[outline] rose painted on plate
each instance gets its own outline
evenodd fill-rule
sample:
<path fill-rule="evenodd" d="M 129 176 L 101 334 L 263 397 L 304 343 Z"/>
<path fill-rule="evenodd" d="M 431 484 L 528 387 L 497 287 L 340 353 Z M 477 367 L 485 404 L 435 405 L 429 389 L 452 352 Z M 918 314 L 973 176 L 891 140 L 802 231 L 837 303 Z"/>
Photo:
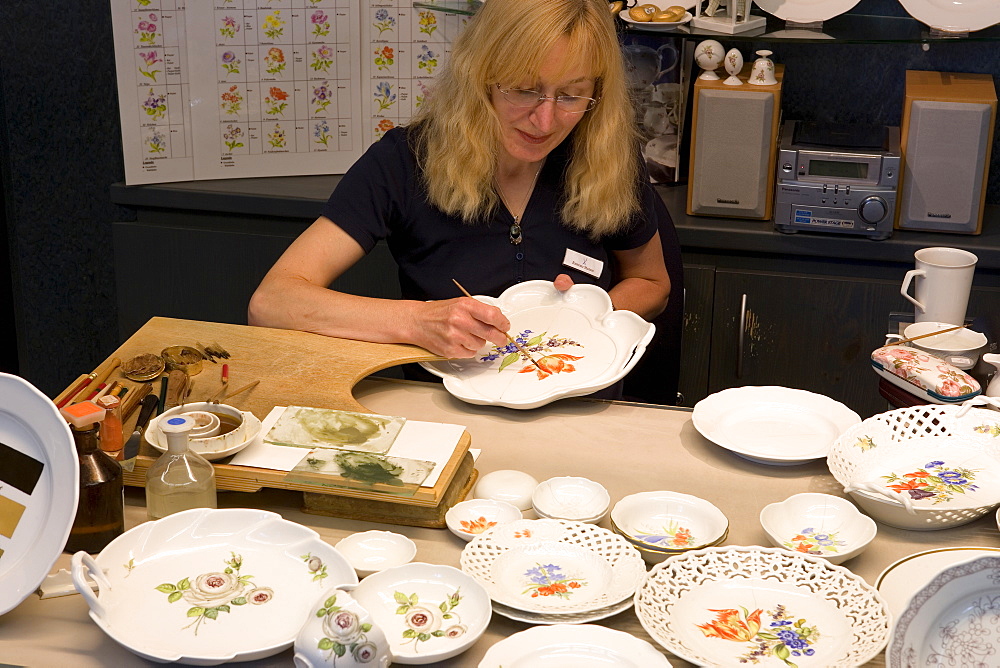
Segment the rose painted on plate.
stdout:
<path fill-rule="evenodd" d="M 412 643 L 415 652 L 419 650 L 420 644 L 435 638 L 455 639 L 466 633 L 467 627 L 462 624 L 460 615 L 456 610 L 462 599 L 460 588 L 439 604 L 421 602 L 416 592 L 409 595 L 398 591 L 394 592 L 394 599 L 398 606 L 395 614 L 403 616 L 407 628 L 402 631 L 402 637 L 408 640 L 406 644 Z"/>
<path fill-rule="evenodd" d="M 338 658 L 343 657 L 348 654 L 358 663 L 368 663 L 374 660 L 377 654 L 377 647 L 366 635 L 372 628 L 372 623 L 362 622 L 354 612 L 337 605 L 337 595 L 335 594 L 325 600 L 324 605 L 314 614 L 322 619 L 322 628 L 324 635 L 317 643 L 318 649 L 327 653 L 326 658 L 335 666 Z"/>

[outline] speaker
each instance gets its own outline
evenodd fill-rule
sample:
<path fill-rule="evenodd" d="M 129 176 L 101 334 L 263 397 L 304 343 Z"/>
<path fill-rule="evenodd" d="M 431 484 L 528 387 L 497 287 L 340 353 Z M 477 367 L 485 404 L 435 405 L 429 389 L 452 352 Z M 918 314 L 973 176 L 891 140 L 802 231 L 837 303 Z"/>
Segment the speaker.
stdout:
<path fill-rule="evenodd" d="M 935 72 L 906 70 L 905 98 L 901 128 L 901 185 L 895 227 L 901 229 L 977 234 L 981 231 L 997 106 L 997 95 L 991 75 Z"/>
<path fill-rule="evenodd" d="M 765 86 L 747 84 L 752 66 L 745 67 L 739 76 L 744 83 L 738 86 L 725 85 L 722 80 L 696 80 L 694 85 L 687 214 L 735 218 L 768 219 L 772 217 L 775 175 L 775 163 L 780 122 L 780 100 L 784 66 L 775 65 L 776 84 Z"/>

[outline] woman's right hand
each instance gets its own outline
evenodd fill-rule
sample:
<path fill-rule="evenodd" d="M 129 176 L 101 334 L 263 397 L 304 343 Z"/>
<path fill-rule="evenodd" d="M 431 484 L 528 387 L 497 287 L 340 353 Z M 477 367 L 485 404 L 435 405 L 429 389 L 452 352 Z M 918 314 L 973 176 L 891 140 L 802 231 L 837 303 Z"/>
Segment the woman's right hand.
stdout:
<path fill-rule="evenodd" d="M 510 322 L 497 307 L 466 297 L 452 299 L 426 302 L 421 303 L 414 315 L 413 329 L 411 337 L 413 343 L 445 358 L 469 358 L 475 355 L 486 342 L 500 346 L 507 345 L 506 333 L 510 327 Z"/>

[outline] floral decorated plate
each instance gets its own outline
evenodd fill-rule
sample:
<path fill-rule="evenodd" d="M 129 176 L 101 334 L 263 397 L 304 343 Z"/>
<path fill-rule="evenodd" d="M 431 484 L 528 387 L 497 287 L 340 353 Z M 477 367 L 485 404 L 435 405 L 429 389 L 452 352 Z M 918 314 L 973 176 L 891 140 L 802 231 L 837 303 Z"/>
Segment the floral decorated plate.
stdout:
<path fill-rule="evenodd" d="M 616 503 L 611 514 L 612 528 L 630 541 L 648 549 L 676 552 L 703 548 L 717 543 L 727 534 L 729 526 L 728 518 L 714 504 L 695 496 L 669 491 L 651 491 L 628 495 Z"/>
<path fill-rule="evenodd" d="M 353 569 L 335 548 L 322 541 L 316 532 L 266 511 L 245 509 L 194 509 L 170 515 L 160 520 L 139 525 L 112 541 L 95 559 L 82 551 L 73 555 L 71 572 L 75 587 L 89 604 L 91 618 L 115 641 L 147 660 L 202 665 L 251 660 L 271 656 L 291 646 L 310 612 L 310 606 L 319 594 L 332 585 L 358 582 Z M 97 596 L 86 581 L 88 575 L 100 585 Z"/>
<path fill-rule="evenodd" d="M 489 597 L 481 585 L 464 573 L 452 567 L 417 562 L 381 571 L 366 578 L 350 592 L 355 600 L 368 611 L 389 640 L 393 663 L 408 664 L 426 664 L 454 657 L 471 647 L 486 630 L 492 615 Z"/>
<path fill-rule="evenodd" d="M 0 616 L 14 608 L 38 588 L 56 561 L 65 545 L 75 516 L 79 493 L 79 466 L 73 439 L 68 426 L 51 400 L 22 378 L 0 372 L 0 512 Z"/>
<path fill-rule="evenodd" d="M 527 281 L 507 289 L 497 299 L 479 296 L 480 301 L 498 306 L 511 321 L 511 334 L 536 362 L 536 367 L 513 343 L 499 348 L 488 344 L 472 358 L 420 363 L 430 372 L 444 379 L 444 386 L 454 396 L 469 403 L 523 409 L 537 408 L 561 398 L 585 395 L 610 386 L 625 376 L 639 360 L 654 333 L 654 326 L 630 311 L 614 310 L 608 293 L 595 285 L 579 284 L 562 293 L 550 281 Z"/>
<path fill-rule="evenodd" d="M 938 573 L 953 565 L 981 556 L 1000 556 L 1000 547 L 959 546 L 933 549 L 906 556 L 890 565 L 879 575 L 875 585 L 886 601 L 893 618 L 897 619 L 902 615 L 914 593 Z"/>
<path fill-rule="evenodd" d="M 476 538 L 467 545 L 461 556 L 461 568 L 482 584 L 495 602 L 519 610 L 535 613 L 563 614 L 594 611 L 630 599 L 646 571 L 641 554 L 621 536 L 591 524 L 558 520 L 521 520 L 504 526 Z"/>
<path fill-rule="evenodd" d="M 896 621 L 886 653 L 887 668 L 907 668 L 919 666 L 995 666 L 1000 649 L 1000 628 L 996 621 L 1000 613 L 1000 556 L 981 556 L 951 566 L 940 572 L 911 598 L 905 610 Z"/>
<path fill-rule="evenodd" d="M 752 663 L 773 666 L 795 665 L 799 668 L 844 668 L 862 665 L 880 652 L 888 639 L 890 618 L 883 598 L 857 574 L 821 559 L 781 549 L 752 547 L 716 547 L 675 556 L 653 567 L 636 596 L 636 612 L 644 629 L 667 650 L 697 665 L 732 666 Z"/>
<path fill-rule="evenodd" d="M 860 416 L 842 404 L 828 397 L 807 391 L 776 386 L 750 386 L 721 390 L 696 403 L 692 416 L 693 425 L 708 440 L 745 458 L 760 463 L 779 465 L 793 465 L 825 457 L 839 435 L 849 427 L 861 421 Z"/>
<path fill-rule="evenodd" d="M 491 499 L 470 499 L 459 503 L 448 510 L 445 516 L 446 525 L 453 534 L 467 541 L 497 526 L 505 524 L 522 519 L 522 512 L 512 504 Z"/>
<path fill-rule="evenodd" d="M 630 634 L 596 625 L 555 625 L 527 629 L 502 640 L 491 647 L 479 664 L 479 668 L 504 668 L 514 666 L 518 668 L 605 668 L 610 665 L 619 668 L 667 668 L 671 665 L 662 653 L 649 643 Z"/>
<path fill-rule="evenodd" d="M 495 613 L 513 620 L 533 624 L 547 625 L 556 624 L 579 624 L 588 623 L 608 618 L 625 611 L 633 606 L 633 599 L 630 597 L 624 600 L 609 606 L 588 611 L 562 614 L 556 613 L 537 613 L 529 612 L 510 607 L 493 601 L 493 609 Z"/>

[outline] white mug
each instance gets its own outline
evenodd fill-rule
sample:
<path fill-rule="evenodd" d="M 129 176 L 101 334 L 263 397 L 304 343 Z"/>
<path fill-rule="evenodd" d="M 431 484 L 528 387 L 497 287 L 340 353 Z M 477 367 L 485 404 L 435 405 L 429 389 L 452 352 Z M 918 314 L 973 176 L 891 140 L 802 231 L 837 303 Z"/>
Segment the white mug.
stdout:
<path fill-rule="evenodd" d="M 904 297 L 915 305 L 915 322 L 932 321 L 960 325 L 964 324 L 977 256 L 965 250 L 945 247 L 928 247 L 914 252 L 916 268 L 907 272 L 903 280 L 900 292 Z M 911 282 L 915 283 L 913 297 L 907 292 Z"/>

